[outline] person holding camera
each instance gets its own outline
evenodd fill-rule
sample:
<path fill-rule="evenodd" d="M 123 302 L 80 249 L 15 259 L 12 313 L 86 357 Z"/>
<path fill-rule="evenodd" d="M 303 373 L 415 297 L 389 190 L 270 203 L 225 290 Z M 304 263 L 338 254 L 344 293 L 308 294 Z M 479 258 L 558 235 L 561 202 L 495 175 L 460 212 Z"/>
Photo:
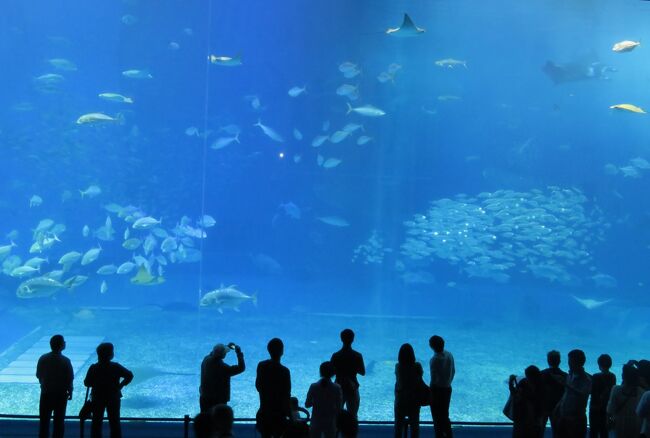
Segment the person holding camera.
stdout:
<path fill-rule="evenodd" d="M 230 400 L 230 378 L 245 371 L 244 355 L 239 346 L 233 343 L 226 345 L 219 343 L 214 346 L 211 353 L 206 356 L 203 360 L 201 366 L 200 401 L 200 408 L 201 412 L 208 412 L 211 407 L 220 404 L 227 404 Z M 237 365 L 229 365 L 224 362 L 225 357 L 230 350 L 234 350 L 237 357 Z"/>

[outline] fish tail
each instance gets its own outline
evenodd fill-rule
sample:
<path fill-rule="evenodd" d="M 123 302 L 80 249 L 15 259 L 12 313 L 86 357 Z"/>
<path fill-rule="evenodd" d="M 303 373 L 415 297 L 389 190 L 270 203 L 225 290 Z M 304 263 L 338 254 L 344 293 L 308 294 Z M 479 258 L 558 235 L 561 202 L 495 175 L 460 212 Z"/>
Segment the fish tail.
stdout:
<path fill-rule="evenodd" d="M 261 118 L 258 118 L 257 124 L 256 122 L 253 126 L 261 127 L 262 126 L 261 122 Z"/>
<path fill-rule="evenodd" d="M 235 141 L 240 144 L 239 136 L 240 134 L 238 131 L 237 134 L 235 136 L 234 141 Z"/>
<path fill-rule="evenodd" d="M 347 103 L 346 101 L 347 109 L 348 107 L 346 114 L 350 114 L 353 110 L 353 109 L 348 101 Z"/>
<path fill-rule="evenodd" d="M 10 243 L 10 247 L 16 247 L 18 246 L 15 242 L 11 240 Z"/>

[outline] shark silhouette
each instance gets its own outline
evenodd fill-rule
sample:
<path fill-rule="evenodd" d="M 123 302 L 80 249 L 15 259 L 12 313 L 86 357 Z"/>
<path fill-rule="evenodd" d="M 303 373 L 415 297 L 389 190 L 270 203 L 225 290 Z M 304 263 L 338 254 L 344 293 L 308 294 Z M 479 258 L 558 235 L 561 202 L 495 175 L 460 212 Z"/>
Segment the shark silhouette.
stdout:
<path fill-rule="evenodd" d="M 424 33 L 425 29 L 417 27 L 407 13 L 405 13 L 403 21 L 400 27 L 387 29 L 385 33 L 396 37 L 411 37 L 420 35 Z"/>

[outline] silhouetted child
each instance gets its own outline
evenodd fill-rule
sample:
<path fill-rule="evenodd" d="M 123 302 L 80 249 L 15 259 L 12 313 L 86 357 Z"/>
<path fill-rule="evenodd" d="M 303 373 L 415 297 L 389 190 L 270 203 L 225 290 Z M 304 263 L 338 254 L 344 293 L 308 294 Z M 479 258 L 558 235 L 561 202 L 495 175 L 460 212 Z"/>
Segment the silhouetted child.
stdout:
<path fill-rule="evenodd" d="M 302 421 L 310 419 L 310 413 L 306 408 L 299 406 L 299 401 L 297 397 L 291 397 L 290 399 L 291 413 L 291 417 L 292 421 Z"/>
<path fill-rule="evenodd" d="M 609 371 L 612 365 L 612 358 L 607 354 L 603 354 L 599 356 L 597 361 L 600 372 L 596 373 L 592 376 L 592 388 L 589 409 L 590 438 L 608 438 L 607 415 L 606 410 L 611 391 L 616 382 L 616 376 Z"/>

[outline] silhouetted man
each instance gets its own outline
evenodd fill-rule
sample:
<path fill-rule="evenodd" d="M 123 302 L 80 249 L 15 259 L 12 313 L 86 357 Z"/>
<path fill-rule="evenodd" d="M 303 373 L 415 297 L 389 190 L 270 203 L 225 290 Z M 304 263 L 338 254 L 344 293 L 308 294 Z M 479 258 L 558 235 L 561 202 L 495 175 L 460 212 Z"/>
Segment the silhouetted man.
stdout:
<path fill-rule="evenodd" d="M 333 354 L 330 361 L 334 365 L 336 376 L 335 382 L 341 386 L 343 397 L 343 404 L 349 413 L 356 417 L 357 415 L 360 403 L 359 386 L 357 375 L 365 376 L 365 367 L 362 355 L 351 348 L 356 334 L 350 329 L 344 329 L 340 334 L 340 338 L 343 344 L 341 349 Z"/>
<path fill-rule="evenodd" d="M 45 354 L 40 357 L 37 365 L 36 376 L 40 382 L 41 392 L 39 406 L 39 438 L 48 438 L 50 419 L 53 415 L 53 438 L 60 438 L 64 436 L 64 419 L 68 400 L 71 400 L 73 391 L 73 369 L 70 360 L 61 354 L 65 347 L 65 341 L 62 335 L 56 334 L 50 340 L 51 352 Z"/>
<path fill-rule="evenodd" d="M 553 437 L 558 437 L 557 416 L 553 415 L 553 411 L 560 400 L 564 392 L 564 386 L 567 377 L 567 373 L 560 369 L 561 357 L 560 352 L 553 350 L 547 353 L 547 362 L 549 367 L 545 369 L 541 372 L 545 388 L 544 415 L 544 426 L 550 417 L 551 426 Z"/>
<path fill-rule="evenodd" d="M 206 356 L 203 360 L 201 366 L 200 403 L 201 412 L 206 412 L 212 407 L 219 404 L 227 404 L 230 400 L 230 383 L 231 377 L 242 373 L 245 369 L 244 356 L 239 346 L 231 343 L 228 347 L 222 344 L 215 345 L 211 353 Z M 231 347 L 234 349 L 237 356 L 237 365 L 231 365 L 227 364 L 223 361 Z"/>
<path fill-rule="evenodd" d="M 455 363 L 452 354 L 444 349 L 445 344 L 442 337 L 435 335 L 429 339 L 429 344 L 434 353 L 430 361 L 430 372 L 431 380 L 430 384 L 432 401 L 431 404 L 431 412 L 434 425 L 434 429 L 436 438 L 445 438 L 453 436 L 449 414 L 449 409 L 452 391 L 452 382 L 455 375 Z"/>
<path fill-rule="evenodd" d="M 587 431 L 587 418 L 586 413 L 587 403 L 591 389 L 592 383 L 591 376 L 585 372 L 584 367 L 586 360 L 585 353 L 581 350 L 573 350 L 568 353 L 569 372 L 566 381 L 563 395 L 557 407 L 559 417 L 558 424 L 558 431 L 557 436 L 561 438 L 584 438 Z"/>
<path fill-rule="evenodd" d="M 283 342 L 278 338 L 272 338 L 266 346 L 271 359 L 260 362 L 257 367 L 256 388 L 259 394 L 260 406 L 256 416 L 257 428 L 263 438 L 281 437 L 291 414 L 290 405 L 291 389 L 290 370 L 284 366 L 280 362 L 284 349 Z"/>

